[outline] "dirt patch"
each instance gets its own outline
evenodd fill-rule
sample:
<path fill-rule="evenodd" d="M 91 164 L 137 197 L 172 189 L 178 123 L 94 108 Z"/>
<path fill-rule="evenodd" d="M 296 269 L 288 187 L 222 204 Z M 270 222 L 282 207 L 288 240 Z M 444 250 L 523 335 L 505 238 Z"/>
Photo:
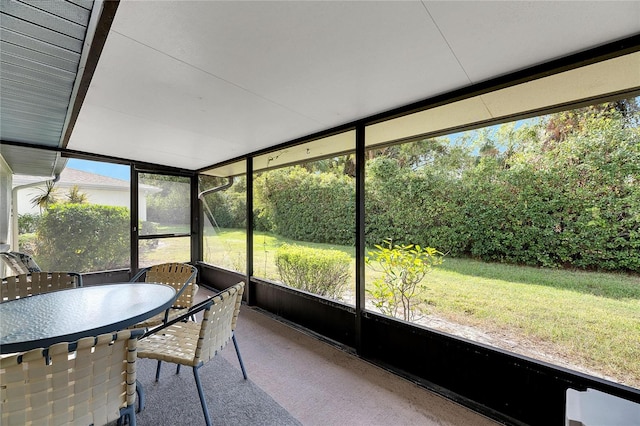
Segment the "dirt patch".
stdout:
<path fill-rule="evenodd" d="M 624 383 L 618 378 L 607 376 L 603 372 L 580 365 L 568 355 L 559 351 L 556 345 L 545 341 L 528 338 L 506 330 L 497 329 L 493 330 L 481 330 L 473 326 L 461 324 L 436 315 L 429 314 L 414 322 L 420 325 L 490 346 L 498 348 L 521 355 L 586 374 L 635 387 L 640 387 L 640 383 Z"/>
<path fill-rule="evenodd" d="M 640 378 L 628 377 L 623 378 L 610 376 L 595 368 L 584 366 L 568 353 L 563 353 L 561 349 L 556 345 L 547 341 L 528 337 L 511 330 L 498 328 L 492 328 L 484 323 L 481 330 L 478 326 L 463 324 L 459 321 L 445 318 L 436 314 L 430 313 L 412 322 L 420 325 L 475 342 L 505 350 L 537 360 L 603 379 L 633 387 L 640 388 Z M 351 293 L 343 300 L 355 306 L 355 297 Z M 371 303 L 367 303 L 366 309 L 375 312 L 380 312 Z"/>

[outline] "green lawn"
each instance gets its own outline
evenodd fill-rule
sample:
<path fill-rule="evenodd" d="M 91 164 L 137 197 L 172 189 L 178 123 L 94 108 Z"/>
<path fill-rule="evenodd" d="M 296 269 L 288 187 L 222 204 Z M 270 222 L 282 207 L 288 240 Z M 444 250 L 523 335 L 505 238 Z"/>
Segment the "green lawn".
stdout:
<path fill-rule="evenodd" d="M 623 383 L 640 388 L 640 316 L 640 277 L 631 275 L 545 269 L 497 264 L 488 264 L 466 259 L 447 259 L 441 267 L 428 276 L 426 298 L 433 312 L 462 324 L 475 326 L 484 330 L 516 335 L 545 351 L 550 352 Z"/>
<path fill-rule="evenodd" d="M 485 263 L 467 259 L 446 258 L 444 263 L 429 274 L 423 283 L 427 286 L 423 295 L 426 325 L 431 315 L 507 338 L 514 338 L 543 353 L 551 353 L 576 365 L 596 372 L 615 381 L 640 388 L 640 310 L 640 276 L 621 274 L 558 270 Z M 240 230 L 219 230 L 205 237 L 205 261 L 241 271 L 244 267 L 245 233 Z M 275 251 L 281 244 L 296 242 L 257 232 L 254 236 L 254 275 L 278 280 L 274 260 Z M 188 249 L 188 241 L 181 239 L 167 239 L 165 250 L 175 253 Z M 353 256 L 355 248 L 349 247 L 297 242 L 307 246 L 342 250 Z M 369 283 L 377 275 L 367 268 L 366 276 Z"/>

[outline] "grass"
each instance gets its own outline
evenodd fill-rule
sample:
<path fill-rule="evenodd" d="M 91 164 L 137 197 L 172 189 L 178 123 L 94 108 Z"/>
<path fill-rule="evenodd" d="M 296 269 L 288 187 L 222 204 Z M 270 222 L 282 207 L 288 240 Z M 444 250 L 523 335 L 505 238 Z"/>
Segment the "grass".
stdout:
<path fill-rule="evenodd" d="M 427 325 L 430 318 L 437 317 L 520 342 L 536 351 L 566 360 L 577 368 L 586 369 L 614 381 L 640 388 L 640 310 L 640 276 L 623 274 L 547 269 L 498 264 L 490 264 L 467 259 L 446 258 L 444 264 L 432 271 L 423 282 L 426 287 L 423 295 Z M 240 271 L 244 270 L 245 261 L 246 233 L 241 230 L 219 230 L 205 235 L 205 261 Z M 254 275 L 265 278 L 279 279 L 274 263 L 275 252 L 282 243 L 297 243 L 312 247 L 342 250 L 354 257 L 354 248 L 350 247 L 298 242 L 258 232 L 254 236 Z M 188 239 L 173 238 L 166 240 L 165 253 L 188 253 Z M 367 268 L 366 277 L 369 283 L 377 275 Z"/>
<path fill-rule="evenodd" d="M 486 263 L 465 259 L 447 259 L 442 267 L 433 271 L 427 278 L 426 300 L 432 311 L 460 324 L 475 326 L 484 330 L 520 336 L 521 339 L 585 368 L 596 371 L 616 381 L 640 388 L 640 318 L 640 277 L 630 275 L 546 269 Z"/>
<path fill-rule="evenodd" d="M 244 271 L 246 263 L 246 234 L 244 230 L 224 229 L 220 230 L 205 232 L 204 245 L 204 258 L 207 262 L 238 271 Z M 254 275 L 267 279 L 278 280 L 279 276 L 275 263 L 275 253 L 282 244 L 302 244 L 308 247 L 323 249 L 331 249 L 343 251 L 355 258 L 355 248 L 351 247 L 328 244 L 301 242 L 277 236 L 267 233 L 255 231 L 253 239 L 254 245 Z M 355 273 L 355 260 L 352 264 L 352 277 Z"/>

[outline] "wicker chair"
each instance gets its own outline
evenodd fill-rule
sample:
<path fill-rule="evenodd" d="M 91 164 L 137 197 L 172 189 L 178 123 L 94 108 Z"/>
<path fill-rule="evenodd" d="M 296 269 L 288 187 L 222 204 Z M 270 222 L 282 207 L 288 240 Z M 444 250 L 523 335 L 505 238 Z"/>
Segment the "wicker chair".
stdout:
<path fill-rule="evenodd" d="M 20 274 L 25 274 L 31 272 L 39 272 L 42 270 L 40 268 L 30 255 L 24 253 L 16 252 L 0 252 L 0 257 L 9 269 L 13 270 L 13 274 L 19 275 Z"/>
<path fill-rule="evenodd" d="M 2 385 L 0 403 L 1 425 L 101 425 L 126 418 L 132 426 L 136 424 L 134 408 L 136 393 L 136 345 L 143 330 L 126 330 L 116 333 L 84 338 L 72 343 L 59 343 L 46 348 L 36 349 L 0 359 L 0 381 Z"/>
<path fill-rule="evenodd" d="M 241 282 L 199 304 L 187 313 L 160 327 L 146 333 L 138 343 L 138 358 L 158 359 L 158 369 L 156 373 L 156 381 L 158 381 L 161 361 L 171 362 L 178 365 L 177 374 L 181 365 L 192 367 L 194 376 L 207 426 L 212 425 L 199 376 L 198 369 L 215 356 L 232 339 L 244 378 L 248 379 L 234 333 L 245 284 Z M 183 321 L 186 316 L 203 310 L 201 322 Z"/>
<path fill-rule="evenodd" d="M 80 274 L 71 272 L 33 272 L 5 278 L 0 282 L 0 302 L 4 302 L 17 299 L 48 292 L 78 287 L 82 287 L 82 278 Z"/>
<path fill-rule="evenodd" d="M 171 307 L 166 311 L 135 325 L 134 328 L 148 328 L 157 326 L 173 319 L 187 312 L 193 305 L 198 288 L 195 283 L 197 274 L 197 269 L 193 266 L 182 263 L 164 263 L 141 269 L 129 282 L 134 282 L 139 281 L 144 275 L 144 281 L 150 283 L 160 283 L 170 285 L 174 287 L 176 291 L 176 297 Z"/>

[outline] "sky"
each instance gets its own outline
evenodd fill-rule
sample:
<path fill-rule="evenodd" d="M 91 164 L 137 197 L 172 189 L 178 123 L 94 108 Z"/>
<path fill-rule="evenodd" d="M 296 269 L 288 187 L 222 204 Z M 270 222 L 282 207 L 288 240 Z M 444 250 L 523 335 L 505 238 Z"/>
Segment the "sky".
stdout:
<path fill-rule="evenodd" d="M 110 177 L 127 181 L 130 181 L 130 170 L 129 166 L 108 163 L 74 159 L 70 159 L 67 163 L 67 168 L 70 168 L 84 171 L 96 174 Z"/>

